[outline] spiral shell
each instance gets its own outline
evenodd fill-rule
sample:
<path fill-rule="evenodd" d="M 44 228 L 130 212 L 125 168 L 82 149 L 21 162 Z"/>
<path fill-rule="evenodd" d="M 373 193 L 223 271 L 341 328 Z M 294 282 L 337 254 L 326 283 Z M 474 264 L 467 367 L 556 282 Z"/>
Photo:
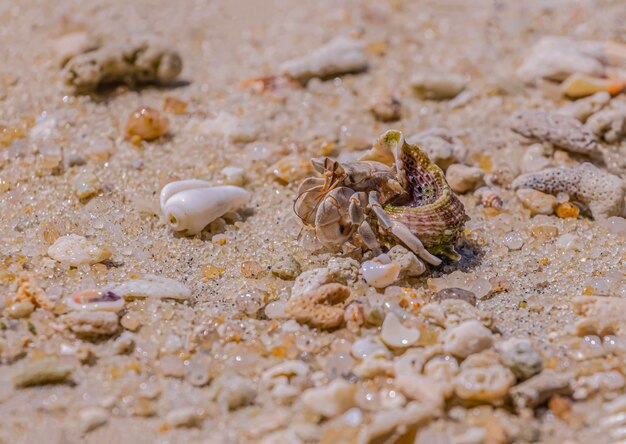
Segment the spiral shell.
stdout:
<path fill-rule="evenodd" d="M 417 236 L 424 245 L 431 253 L 447 256 L 454 259 L 458 259 L 458 255 L 454 250 L 454 246 L 462 233 L 463 227 L 468 218 L 463 205 L 450 188 L 441 169 L 431 161 L 425 153 L 416 146 L 406 143 L 400 131 L 388 130 L 381 138 L 384 144 L 389 145 L 396 159 L 396 167 L 398 180 L 407 192 L 405 196 L 384 206 L 384 210 L 389 214 L 390 218 L 405 225 L 411 232 Z"/>

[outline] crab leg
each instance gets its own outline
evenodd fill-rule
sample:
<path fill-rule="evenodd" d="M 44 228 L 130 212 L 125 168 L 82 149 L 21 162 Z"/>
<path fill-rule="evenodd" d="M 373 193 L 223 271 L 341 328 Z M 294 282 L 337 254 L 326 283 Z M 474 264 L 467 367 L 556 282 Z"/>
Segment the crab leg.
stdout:
<path fill-rule="evenodd" d="M 375 234 L 370 225 L 367 221 L 363 221 L 359 226 L 357 230 L 364 244 L 377 255 L 380 251 L 380 245 L 377 239 Z"/>
<path fill-rule="evenodd" d="M 369 206 L 375 213 L 383 229 L 390 230 L 392 234 L 406 245 L 411 250 L 427 262 L 433 265 L 440 265 L 442 260 L 428 252 L 425 248 L 422 243 L 404 224 L 391 220 L 380 204 L 378 200 L 377 192 L 371 191 L 369 194 Z"/>

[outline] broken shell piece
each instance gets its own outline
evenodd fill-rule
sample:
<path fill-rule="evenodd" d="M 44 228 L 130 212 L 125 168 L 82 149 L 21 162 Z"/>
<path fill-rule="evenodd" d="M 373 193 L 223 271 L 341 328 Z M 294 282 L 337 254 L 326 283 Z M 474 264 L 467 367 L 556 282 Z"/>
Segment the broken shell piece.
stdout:
<path fill-rule="evenodd" d="M 493 342 L 493 337 L 491 331 L 482 325 L 481 321 L 475 320 L 468 320 L 446 332 L 444 340 L 444 351 L 460 358 L 465 358 L 470 355 L 479 352 L 492 346 Z"/>
<path fill-rule="evenodd" d="M 626 87 L 626 80 L 612 80 L 604 78 L 594 77 L 579 73 L 575 73 L 568 77 L 560 86 L 561 92 L 566 96 L 570 98 L 579 98 L 588 96 L 600 92 L 607 92 L 613 95 L 616 95 Z"/>
<path fill-rule="evenodd" d="M 402 266 L 398 263 L 392 263 L 388 255 L 382 254 L 369 261 L 363 263 L 360 270 L 363 277 L 368 284 L 376 288 L 384 288 L 394 283 L 398 279 Z"/>
<path fill-rule="evenodd" d="M 510 370 L 499 363 L 495 354 L 488 352 L 482 353 L 469 356 L 461 365 L 461 369 L 460 374 L 455 377 L 454 383 L 456 395 L 462 399 L 475 401 L 492 402 L 497 401 L 504 397 L 515 381 L 515 377 Z"/>
<path fill-rule="evenodd" d="M 166 299 L 171 299 L 181 301 L 189 300 L 192 294 L 189 288 L 176 280 L 154 275 L 147 275 L 142 279 L 131 280 L 120 284 L 112 288 L 110 291 L 128 300 L 139 298 Z"/>
<path fill-rule="evenodd" d="M 422 97 L 428 99 L 434 99 L 438 100 L 451 99 L 457 96 L 460 92 L 464 90 L 468 82 L 468 78 L 462 75 L 451 73 L 423 72 L 414 75 L 411 80 L 411 85 L 417 94 Z"/>
<path fill-rule="evenodd" d="M 66 86 L 76 93 L 85 93 L 93 91 L 104 84 L 125 83 L 130 84 L 173 81 L 182 70 L 182 61 L 180 55 L 165 43 L 157 39 L 149 37 L 133 37 L 123 45 L 110 45 L 97 50 L 78 55 L 69 60 L 65 66 L 63 73 L 63 80 Z"/>
<path fill-rule="evenodd" d="M 228 185 L 239 186 L 243 186 L 246 181 L 246 174 L 244 169 L 240 167 L 232 166 L 227 166 L 221 170 L 221 174 L 223 179 L 224 184 Z"/>
<path fill-rule="evenodd" d="M 109 291 L 87 290 L 83 290 L 66 299 L 66 303 L 72 310 L 103 311 L 111 311 L 116 312 L 120 310 L 124 307 L 124 299 L 113 292 Z"/>
<path fill-rule="evenodd" d="M 420 332 L 418 329 L 408 328 L 403 325 L 398 317 L 390 311 L 386 316 L 381 329 L 381 340 L 388 346 L 394 348 L 403 348 L 408 347 L 416 343 L 420 337 Z"/>
<path fill-rule="evenodd" d="M 314 77 L 322 78 L 326 78 L 343 74 L 361 71 L 367 68 L 367 62 L 365 52 L 365 43 L 343 36 L 339 36 L 322 46 L 308 54 L 283 63 L 280 68 L 281 73 L 298 80 L 303 83 Z"/>
<path fill-rule="evenodd" d="M 166 185 L 162 190 L 160 196 L 160 203 L 162 212 L 171 228 L 176 231 L 185 231 L 189 234 L 199 234 L 203 228 L 218 218 L 229 212 L 234 211 L 248 202 L 251 194 L 242 188 L 234 186 L 222 186 L 212 187 L 210 183 L 200 180 L 193 179 L 173 182 Z"/>
<path fill-rule="evenodd" d="M 516 191 L 516 197 L 518 198 L 525 208 L 528 208 L 533 216 L 538 214 L 545 215 L 550 215 L 554 213 L 554 208 L 557 204 L 557 200 L 554 196 L 532 189 L 523 188 Z"/>
<path fill-rule="evenodd" d="M 58 261 L 67 263 L 71 266 L 76 267 L 82 264 L 94 264 L 108 259 L 111 255 L 111 251 L 106 248 L 100 247 L 83 236 L 73 234 L 69 234 L 58 238 L 48 249 L 48 255 L 52 258 Z"/>
<path fill-rule="evenodd" d="M 12 378 L 13 384 L 18 388 L 22 388 L 48 384 L 56 384 L 65 382 L 71 376 L 73 369 L 71 366 L 55 358 L 44 358 L 44 359 L 27 362 L 22 364 Z"/>

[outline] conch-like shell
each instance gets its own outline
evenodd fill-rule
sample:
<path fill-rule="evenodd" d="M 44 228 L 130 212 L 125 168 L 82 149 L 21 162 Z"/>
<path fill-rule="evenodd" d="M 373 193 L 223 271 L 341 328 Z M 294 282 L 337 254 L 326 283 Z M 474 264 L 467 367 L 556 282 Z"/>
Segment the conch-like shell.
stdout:
<path fill-rule="evenodd" d="M 208 224 L 227 213 L 233 211 L 246 204 L 250 198 L 250 193 L 242 188 L 235 186 L 213 186 L 205 181 L 192 179 L 173 182 L 166 185 L 160 193 L 160 204 L 162 212 L 170 227 L 175 231 L 185 231 L 189 234 L 199 234 Z"/>
<path fill-rule="evenodd" d="M 382 135 L 378 143 L 379 149 L 386 147 L 394 154 L 397 179 L 407 192 L 405 196 L 384 206 L 391 219 L 403 224 L 415 235 L 432 254 L 446 256 L 453 259 L 460 258 L 454 247 L 461 234 L 464 224 L 468 219 L 463 205 L 450 188 L 441 169 L 429 159 L 427 155 L 416 146 L 406 143 L 401 132 L 390 130 Z"/>

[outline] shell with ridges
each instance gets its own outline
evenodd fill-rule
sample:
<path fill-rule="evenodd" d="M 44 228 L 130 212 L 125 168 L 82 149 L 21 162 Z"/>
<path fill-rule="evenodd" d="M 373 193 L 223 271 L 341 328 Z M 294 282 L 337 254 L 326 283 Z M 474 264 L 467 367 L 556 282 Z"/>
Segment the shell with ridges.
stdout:
<path fill-rule="evenodd" d="M 427 155 L 416 146 L 406 143 L 401 132 L 390 130 L 381 136 L 382 143 L 386 144 L 394 154 L 396 161 L 397 178 L 409 195 L 384 206 L 384 210 L 388 213 L 391 219 L 405 225 L 411 232 L 417 236 L 424 245 L 431 253 L 443 255 L 458 260 L 458 255 L 454 250 L 454 246 L 459 238 L 465 223 L 468 219 L 463 205 L 447 184 L 443 171 L 429 159 Z"/>

